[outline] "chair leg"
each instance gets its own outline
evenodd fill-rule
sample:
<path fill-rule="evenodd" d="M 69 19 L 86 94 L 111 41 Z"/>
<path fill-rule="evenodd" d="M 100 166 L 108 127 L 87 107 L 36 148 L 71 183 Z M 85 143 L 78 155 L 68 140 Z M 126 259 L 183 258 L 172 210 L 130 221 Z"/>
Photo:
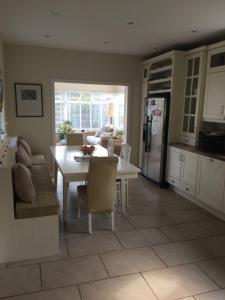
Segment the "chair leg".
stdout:
<path fill-rule="evenodd" d="M 114 217 L 114 211 L 111 211 L 111 222 L 112 230 L 113 232 L 115 228 Z"/>
<path fill-rule="evenodd" d="M 88 228 L 89 234 L 92 234 L 92 214 L 90 213 L 88 213 Z"/>
<path fill-rule="evenodd" d="M 126 179 L 126 205 L 127 209 L 129 205 L 128 194 L 128 179 Z"/>

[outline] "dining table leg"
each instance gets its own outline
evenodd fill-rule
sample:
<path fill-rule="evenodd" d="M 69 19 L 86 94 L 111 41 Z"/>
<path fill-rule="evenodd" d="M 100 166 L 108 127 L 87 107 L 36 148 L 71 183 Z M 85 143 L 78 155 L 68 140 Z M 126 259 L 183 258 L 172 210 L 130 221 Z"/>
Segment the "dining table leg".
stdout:
<path fill-rule="evenodd" d="M 126 181 L 125 179 L 121 179 L 121 196 L 122 200 L 121 198 L 122 206 L 122 214 L 126 215 L 126 196 L 125 187 Z"/>
<path fill-rule="evenodd" d="M 63 221 L 66 221 L 67 217 L 68 199 L 68 196 L 69 182 L 67 182 L 63 177 Z"/>

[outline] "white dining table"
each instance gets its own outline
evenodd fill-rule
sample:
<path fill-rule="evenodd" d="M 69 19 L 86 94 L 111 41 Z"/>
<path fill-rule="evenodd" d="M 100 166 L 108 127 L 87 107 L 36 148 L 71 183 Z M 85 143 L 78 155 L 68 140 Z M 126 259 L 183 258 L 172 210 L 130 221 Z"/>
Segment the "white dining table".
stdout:
<path fill-rule="evenodd" d="M 67 217 L 68 196 L 69 184 L 70 182 L 83 181 L 87 181 L 87 177 L 89 165 L 89 158 L 82 160 L 82 153 L 79 146 L 63 146 L 51 146 L 50 151 L 54 160 L 54 174 L 55 190 L 57 190 L 57 175 L 59 170 L 62 174 L 63 180 L 63 220 L 66 221 Z M 119 157 L 119 160 L 117 168 L 117 179 L 121 179 L 121 185 L 122 189 L 121 193 L 122 207 L 122 213 L 126 215 L 126 206 L 125 187 L 125 183 L 126 179 L 133 178 L 137 178 L 140 169 L 130 163 Z M 99 145 L 96 145 L 94 153 L 91 155 L 99 157 L 107 157 L 108 155 L 107 149 Z"/>

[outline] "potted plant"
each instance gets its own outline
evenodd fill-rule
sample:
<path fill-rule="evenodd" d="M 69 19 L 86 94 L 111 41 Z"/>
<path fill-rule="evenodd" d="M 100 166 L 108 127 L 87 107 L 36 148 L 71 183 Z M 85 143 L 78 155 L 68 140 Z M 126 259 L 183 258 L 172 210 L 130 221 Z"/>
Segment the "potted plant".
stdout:
<path fill-rule="evenodd" d="M 64 121 L 63 123 L 58 125 L 57 130 L 58 135 L 59 133 L 59 139 L 60 141 L 64 139 L 65 137 L 64 135 L 69 133 L 73 133 L 73 129 L 72 124 L 70 121 Z"/>

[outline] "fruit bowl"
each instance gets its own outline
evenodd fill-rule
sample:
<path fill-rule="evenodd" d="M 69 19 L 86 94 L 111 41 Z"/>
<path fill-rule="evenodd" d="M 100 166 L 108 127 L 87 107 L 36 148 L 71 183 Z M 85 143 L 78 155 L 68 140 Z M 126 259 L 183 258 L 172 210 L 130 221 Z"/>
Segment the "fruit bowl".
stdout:
<path fill-rule="evenodd" d="M 93 151 L 94 153 L 95 147 L 93 145 L 89 146 L 87 145 L 83 145 L 82 147 L 81 145 L 81 150 L 84 155 L 92 155 Z"/>

